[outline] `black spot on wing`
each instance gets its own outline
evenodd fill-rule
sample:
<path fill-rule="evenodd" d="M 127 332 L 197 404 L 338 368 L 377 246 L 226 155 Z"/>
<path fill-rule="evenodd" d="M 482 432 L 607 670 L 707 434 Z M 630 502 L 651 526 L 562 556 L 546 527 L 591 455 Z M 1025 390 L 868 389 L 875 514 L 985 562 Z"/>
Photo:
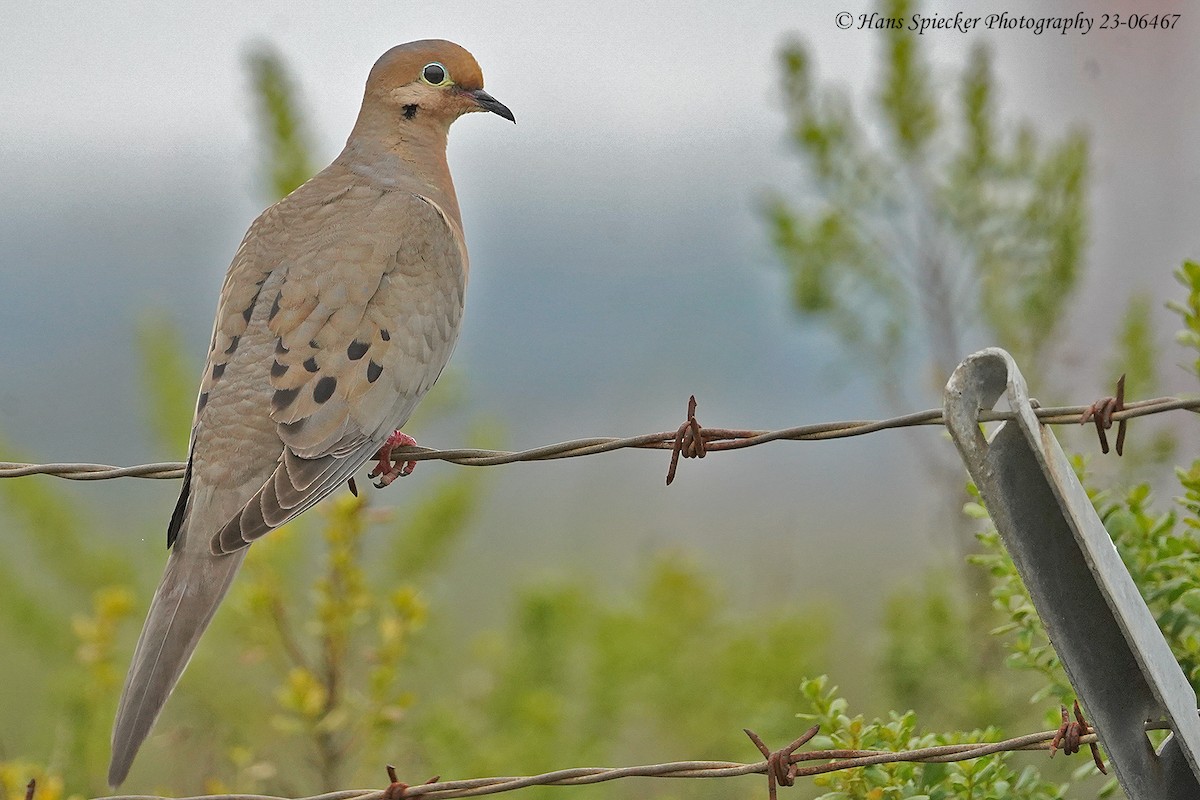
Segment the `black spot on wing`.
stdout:
<path fill-rule="evenodd" d="M 287 373 L 290 367 L 290 365 L 280 363 L 278 360 L 274 360 L 270 372 L 271 376 L 276 378 L 281 377 Z"/>
<path fill-rule="evenodd" d="M 369 343 L 365 343 L 357 340 L 353 340 L 347 349 L 347 355 L 348 359 L 353 361 L 361 359 L 367 352 L 369 348 Z"/>
<path fill-rule="evenodd" d="M 289 348 L 286 347 L 282 339 L 278 339 L 276 345 L 275 349 L 275 353 L 280 355 L 285 354 L 289 352 Z"/>
<path fill-rule="evenodd" d="M 306 360 L 303 363 L 305 370 L 311 373 L 315 373 L 318 371 L 319 367 L 316 361 L 315 357 L 311 357 Z"/>
<path fill-rule="evenodd" d="M 266 280 L 266 275 L 264 278 L 256 283 L 257 288 L 254 295 L 247 307 L 243 310 L 242 315 L 246 323 L 249 323 L 262 290 L 263 285 Z"/>
<path fill-rule="evenodd" d="M 277 412 L 287 408 L 294 402 L 299 392 L 299 388 L 293 389 L 284 389 L 276 390 L 272 398 L 272 405 L 273 411 Z"/>
<path fill-rule="evenodd" d="M 272 321 L 279 312 L 282 294 L 280 291 L 276 296 L 272 304 L 268 317 L 268 321 Z"/>
<path fill-rule="evenodd" d="M 382 340 L 386 342 L 386 341 L 390 341 L 391 338 L 390 333 L 387 329 L 380 329 L 380 335 Z"/>
<path fill-rule="evenodd" d="M 226 368 L 226 363 L 213 364 L 212 373 L 212 378 L 214 381 L 221 378 Z"/>
<path fill-rule="evenodd" d="M 337 378 L 332 376 L 327 376 L 320 379 L 317 383 L 313 391 L 313 397 L 314 401 L 320 404 L 324 403 L 332 397 L 337 385 Z"/>
<path fill-rule="evenodd" d="M 309 341 L 309 348 L 316 350 L 320 349 L 320 344 L 314 339 Z"/>
<path fill-rule="evenodd" d="M 380 376 L 383 370 L 382 366 L 372 360 L 368 362 L 367 373 L 367 378 L 369 383 L 374 383 Z"/>
<path fill-rule="evenodd" d="M 224 352 L 226 355 L 233 354 L 237 348 L 240 342 L 240 336 L 233 336 L 228 347 Z"/>
<path fill-rule="evenodd" d="M 198 398 L 196 412 L 199 413 L 206 406 L 209 399 L 209 392 L 201 392 Z"/>

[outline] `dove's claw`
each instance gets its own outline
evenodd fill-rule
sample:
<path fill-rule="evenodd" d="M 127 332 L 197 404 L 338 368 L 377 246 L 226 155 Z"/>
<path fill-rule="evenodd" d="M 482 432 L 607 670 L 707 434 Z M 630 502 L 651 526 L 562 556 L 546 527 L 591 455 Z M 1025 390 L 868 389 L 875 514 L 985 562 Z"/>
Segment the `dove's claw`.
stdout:
<path fill-rule="evenodd" d="M 399 430 L 395 430 L 388 438 L 375 456 L 378 462 L 375 468 L 368 474 L 369 478 L 379 477 L 379 481 L 374 484 L 377 488 L 383 488 L 389 485 L 398 477 L 403 477 L 412 473 L 416 466 L 416 461 L 411 460 L 403 461 L 397 460 L 393 462 L 391 455 L 393 448 L 416 445 L 416 440 Z"/>

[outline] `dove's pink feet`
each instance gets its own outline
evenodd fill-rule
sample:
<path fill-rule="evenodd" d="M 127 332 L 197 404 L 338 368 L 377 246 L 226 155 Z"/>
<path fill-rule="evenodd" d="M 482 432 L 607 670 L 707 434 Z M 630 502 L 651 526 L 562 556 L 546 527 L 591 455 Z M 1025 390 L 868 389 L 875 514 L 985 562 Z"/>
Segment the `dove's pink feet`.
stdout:
<path fill-rule="evenodd" d="M 368 474 L 369 478 L 379 477 L 379 482 L 374 485 L 378 488 L 386 487 L 398 477 L 408 476 L 416 468 L 416 461 L 393 461 L 391 457 L 392 450 L 397 447 L 417 445 L 416 440 L 399 430 L 395 430 L 388 438 L 375 456 L 379 464 Z"/>

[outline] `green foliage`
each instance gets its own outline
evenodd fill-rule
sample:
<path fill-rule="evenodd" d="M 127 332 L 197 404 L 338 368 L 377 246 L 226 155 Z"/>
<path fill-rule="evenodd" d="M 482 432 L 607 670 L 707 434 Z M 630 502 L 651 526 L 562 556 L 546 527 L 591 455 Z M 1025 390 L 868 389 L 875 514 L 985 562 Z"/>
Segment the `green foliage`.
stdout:
<path fill-rule="evenodd" d="M 90 514 L 47 477 L 0 481 L 0 498 L 7 532 L 4 557 L 0 559 L 0 640 L 5 641 L 4 680 L 25 690 L 11 693 L 5 705 L 6 717 L 24 720 L 0 733 L 0 773 L 6 790 L 15 774 L 22 789 L 32 775 L 27 764 L 3 759 L 37 760 L 53 774 L 46 785 L 49 795 L 62 796 L 62 785 L 91 794 L 99 793 L 108 756 L 106 728 L 115 705 L 113 650 L 115 632 L 130 613 L 128 601 L 132 567 L 101 546 Z M 2 447 L 6 455 L 22 460 L 10 447 Z"/>
<path fill-rule="evenodd" d="M 1019 770 L 1010 763 L 1022 756 L 1009 753 L 998 753 L 971 761 L 926 764 L 903 762 L 828 773 L 811 779 L 815 785 L 827 790 L 817 800 L 881 800 L 885 798 L 922 798 L 929 800 L 950 800 L 954 798 L 1021 798 L 1025 800 L 1051 800 L 1062 796 L 1067 787 L 1048 783 L 1032 765 Z M 1000 731 L 993 728 L 953 734 L 919 734 L 916 715 L 912 711 L 902 714 L 893 711 L 886 720 L 867 720 L 861 715 L 849 716 L 847 700 L 837 695 L 837 687 L 827 687 L 827 678 L 823 676 L 803 683 L 800 690 L 808 710 L 796 716 L 820 725 L 820 733 L 807 745 L 811 749 L 859 750 L 864 749 L 898 751 L 950 744 L 996 741 L 1002 738 Z"/>
<path fill-rule="evenodd" d="M 107 763 L 111 708 L 123 682 L 125 666 L 123 652 L 118 650 L 117 635 L 121 627 L 134 621 L 134 593 L 126 586 L 107 586 L 93 593 L 91 614 L 73 616 L 71 627 L 78 643 L 74 656 L 81 678 L 67 703 L 67 717 L 71 722 L 63 743 L 68 753 L 67 764 L 84 765 L 90 770 Z M 72 776 L 79 775 L 72 769 Z"/>
<path fill-rule="evenodd" d="M 93 585 L 86 558 L 73 558 L 74 545 L 89 549 L 83 534 L 83 523 L 70 504 L 64 502 L 43 483 L 30 480 L 23 483 L 18 481 L 0 481 L 0 493 L 9 527 L 34 532 L 24 539 L 32 553 L 29 557 L 38 565 L 39 585 L 35 585 L 22 574 L 31 571 L 19 569 L 20 561 L 14 554 L 0 561 L 0 626 L 25 643 L 48 653 L 68 648 L 70 640 L 65 625 L 61 624 L 60 610 L 43 603 L 47 583 L 57 589 L 67 589 L 80 580 Z M 22 459 L 9 445 L 2 448 L 16 460 Z M 49 574 L 39 572 L 43 564 Z"/>
<path fill-rule="evenodd" d="M 25 800 L 28 782 L 32 780 L 36 782 L 35 800 L 82 800 L 84 794 L 66 794 L 66 783 L 60 775 L 50 772 L 36 764 L 19 761 L 0 762 L 0 800 Z"/>
<path fill-rule="evenodd" d="M 163 451 L 183 460 L 186 456 L 196 398 L 197 372 L 188 369 L 189 362 L 179 355 L 186 352 L 177 327 L 161 313 L 149 312 L 138 321 L 136 341 L 142 366 L 141 375 L 142 393 L 149 405 L 145 418 L 153 433 L 156 442 Z"/>
<path fill-rule="evenodd" d="M 1177 341 L 1185 347 L 1200 354 L 1200 263 L 1188 259 L 1175 274 L 1176 278 L 1188 291 L 1187 297 L 1183 303 L 1168 303 L 1168 307 L 1177 312 L 1184 322 L 1184 329 L 1177 334 Z M 1192 372 L 1200 378 L 1200 356 L 1199 354 L 1191 366 Z"/>
<path fill-rule="evenodd" d="M 428 576 L 445 567 L 456 544 L 460 541 L 467 524 L 475 513 L 482 494 L 481 482 L 485 476 L 477 469 L 467 469 L 453 479 L 440 481 L 424 493 L 424 501 L 406 513 L 397 535 L 392 540 L 389 559 L 395 570 L 414 579 Z M 467 439 L 484 448 L 497 446 L 502 438 L 499 426 L 477 421 L 469 427 Z"/>
<path fill-rule="evenodd" d="M 1122 493 L 1088 488 L 1089 496 L 1131 574 L 1185 672 L 1195 687 L 1200 687 L 1200 590 L 1193 587 L 1200 586 L 1200 543 L 1191 532 L 1200 526 L 1200 461 L 1187 470 L 1180 469 L 1177 474 L 1185 490 L 1184 507 L 1188 512 L 1181 527 L 1175 510 L 1153 511 L 1150 487 L 1142 483 Z M 996 606 L 1005 614 L 1007 622 L 994 632 L 1007 638 L 1011 653 L 1007 662 L 1015 668 L 1033 670 L 1041 676 L 1045 684 L 1031 699 L 1037 703 L 1051 697 L 1064 704 L 1075 696 L 1011 561 L 1004 552 L 995 528 L 990 528 L 979 536 L 989 551 L 975 560 L 990 571 L 994 580 L 993 597 Z M 1087 485 L 1086 460 L 1076 456 L 1073 461 L 1081 480 Z M 982 505 L 975 503 L 968 508 L 972 516 L 987 517 Z"/>
<path fill-rule="evenodd" d="M 1150 298 L 1146 293 L 1139 292 L 1130 297 L 1118 334 L 1116 355 L 1107 368 L 1110 374 L 1124 374 L 1126 378 L 1125 386 L 1127 396 L 1137 398 L 1150 397 L 1157 393 L 1159 384 L 1158 365 L 1159 354 L 1154 339 L 1154 333 L 1151 318 L 1152 306 Z"/>
<path fill-rule="evenodd" d="M 319 513 L 324 516 L 322 565 L 316 575 L 302 575 L 315 589 L 306 603 L 292 573 L 285 578 L 281 565 L 295 570 L 294 556 L 276 560 L 277 552 L 294 545 L 287 530 L 273 533 L 251 553 L 240 593 L 244 640 L 250 644 L 246 660 L 266 662 L 274 674 L 276 711 L 270 718 L 277 735 L 269 745 L 246 745 L 234 751 L 233 758 L 267 764 L 299 748 L 322 785 L 332 790 L 358 762 L 370 762 L 390 730 L 414 699 L 400 679 L 412 637 L 424 626 L 427 610 L 421 591 L 411 583 L 386 584 L 369 566 L 365 537 L 371 519 L 365 498 L 343 494 L 325 503 Z M 464 529 L 465 517 L 437 531 L 447 547 Z M 400 541 L 431 534 L 420 525 L 400 530 Z M 354 762 L 347 763 L 347 754 L 354 753 Z"/>
<path fill-rule="evenodd" d="M 972 615 L 973 607 L 959 599 L 960 589 L 951 575 L 937 570 L 923 575 L 920 585 L 900 588 L 887 601 L 883 625 L 886 640 L 878 668 L 879 682 L 891 707 L 919 709 L 926 724 L 947 728 L 971 728 L 981 719 L 996 725 L 1019 724 L 1029 716 L 1009 701 L 1020 681 L 1010 670 L 980 669 L 980 661 L 999 663 L 999 653 L 981 635 Z"/>
<path fill-rule="evenodd" d="M 296 96 L 296 90 L 281 55 L 272 47 L 262 43 L 247 54 L 246 63 L 253 85 L 261 139 L 266 151 L 264 155 L 268 176 L 267 184 L 273 200 L 288 194 L 315 174 L 308 135 Z"/>
<path fill-rule="evenodd" d="M 1067 303 L 1078 281 L 1087 234 L 1086 186 L 1088 146 L 1083 134 L 1074 133 L 1040 153 L 1032 131 L 1022 131 L 1011 153 L 969 154 L 975 175 L 946 187 L 953 223 L 975 254 L 975 278 L 981 287 L 979 302 L 995 341 L 1010 351 L 1027 370 L 1043 370 L 1046 348 L 1052 344 Z"/>
<path fill-rule="evenodd" d="M 732 615 L 726 608 L 712 578 L 679 557 L 663 556 L 647 566 L 638 591 L 626 601 L 603 601 L 599 592 L 571 583 L 528 589 L 522 595 L 508 627 L 479 641 L 474 659 L 461 670 L 458 685 L 444 686 L 437 699 L 421 708 L 414 722 L 427 770 L 451 767 L 461 775 L 518 774 L 586 763 L 642 763 L 661 758 L 728 758 L 730 753 L 748 753 L 740 727 L 753 727 L 770 742 L 795 738 L 795 686 L 819 661 L 828 634 L 817 613 L 784 612 L 761 618 Z M 609 784 L 603 795 L 673 797 L 676 787 L 656 784 Z M 729 788 L 696 785 L 688 793 L 727 796 Z M 529 789 L 531 796 L 561 795 L 560 788 Z"/>
<path fill-rule="evenodd" d="M 919 161 L 924 157 L 926 148 L 939 126 L 938 118 L 939 110 L 933 97 L 929 67 L 921 57 L 916 37 L 906 27 L 902 29 L 890 28 L 885 30 L 886 52 L 882 92 L 879 98 L 879 105 L 888 124 L 892 138 L 906 161 Z M 908 18 L 912 9 L 908 0 L 888 0 L 882 14 L 890 18 Z"/>
<path fill-rule="evenodd" d="M 1007 136 L 999 124 L 988 50 L 975 46 L 959 82 L 958 108 L 952 112 L 937 101 L 934 75 L 912 30 L 884 30 L 885 57 L 875 119 L 858 121 L 843 93 L 818 87 L 807 49 L 800 43 L 789 44 L 782 57 L 791 142 L 810 175 L 809 193 L 797 202 L 775 194 L 765 208 L 775 247 L 790 272 L 795 308 L 831 326 L 850 351 L 867 360 L 886 383 L 897 366 L 918 357 L 930 360 L 935 387 L 940 388 L 969 338 L 982 334 L 1014 354 L 1028 376 L 1038 371 L 1080 274 L 1087 231 L 1087 139 L 1077 131 L 1044 146 L 1028 125 Z M 887 0 L 883 16 L 907 16 L 912 10 L 906 0 Z M 884 147 L 874 147 L 865 132 L 877 128 L 887 135 Z"/>

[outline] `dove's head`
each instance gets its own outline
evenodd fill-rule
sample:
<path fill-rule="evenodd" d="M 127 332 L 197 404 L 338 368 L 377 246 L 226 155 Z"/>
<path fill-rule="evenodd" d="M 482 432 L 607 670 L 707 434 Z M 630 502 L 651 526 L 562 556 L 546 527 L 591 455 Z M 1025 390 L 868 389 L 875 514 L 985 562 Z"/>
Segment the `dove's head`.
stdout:
<path fill-rule="evenodd" d="M 483 75 L 473 56 L 464 48 L 446 40 L 422 40 L 396 46 L 384 53 L 372 68 L 367 82 L 364 112 L 370 104 L 394 118 L 399 126 L 432 124 L 445 128 L 462 114 L 479 111 L 490 111 L 514 122 L 515 118 L 509 109 L 483 90 Z"/>

